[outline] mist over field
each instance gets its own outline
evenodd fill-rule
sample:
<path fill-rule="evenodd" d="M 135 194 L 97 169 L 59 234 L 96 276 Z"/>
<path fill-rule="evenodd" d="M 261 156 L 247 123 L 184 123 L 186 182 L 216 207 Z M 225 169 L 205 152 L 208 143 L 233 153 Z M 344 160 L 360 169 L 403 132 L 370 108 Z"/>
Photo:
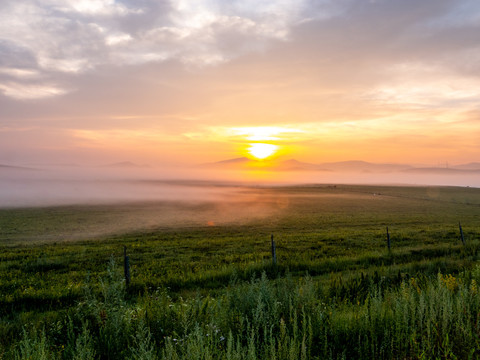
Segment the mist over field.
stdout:
<path fill-rule="evenodd" d="M 367 194 L 309 191 L 305 193 L 280 190 L 282 186 L 296 185 L 300 187 L 315 184 L 341 184 L 448 185 L 478 187 L 480 183 L 477 175 L 467 173 L 459 175 L 394 172 L 382 173 L 373 173 L 346 171 L 274 171 L 270 169 L 257 169 L 248 171 L 235 169 L 176 168 L 162 169 L 146 167 L 40 167 L 34 168 L 6 167 L 0 168 L 0 207 L 6 216 L 0 223 L 1 230 L 0 237 L 5 241 L 59 241 L 79 239 L 90 239 L 106 235 L 148 230 L 237 225 L 272 222 L 293 211 L 291 206 L 302 197 L 320 204 L 331 201 L 333 196 L 338 201 L 372 195 L 376 190 L 365 190 Z M 16 222 L 25 217 L 31 220 L 27 222 Z M 430 197 L 431 192 L 424 196 Z"/>
<path fill-rule="evenodd" d="M 0 223 L 0 238 L 7 241 L 56 240 L 84 239 L 148 229 L 170 229 L 207 226 L 242 224 L 267 217 L 285 208 L 283 200 L 265 193 L 261 190 L 247 186 L 243 182 L 226 180 L 213 181 L 214 177 L 205 176 L 201 179 L 188 180 L 183 170 L 171 171 L 160 171 L 156 169 L 130 169 L 78 168 L 23 169 L 17 168 L 4 169 L 0 174 L 0 210 L 18 212 L 23 210 L 30 221 L 16 224 L 8 224 L 9 231 Z M 13 215 L 14 223 L 17 216 Z"/>
<path fill-rule="evenodd" d="M 4 167 L 0 168 L 0 208 L 13 207 L 36 207 L 62 205 L 110 204 L 127 202 L 160 201 L 191 203 L 216 202 L 225 202 L 234 203 L 240 199 L 245 200 L 245 188 L 272 186 L 314 184 L 357 184 L 439 186 L 459 186 L 480 187 L 480 177 L 478 172 L 419 171 L 415 172 L 372 172 L 347 170 L 341 171 L 275 171 L 260 168 L 251 170 L 232 169 L 176 168 L 127 168 L 75 167 L 52 167 L 32 168 Z"/>

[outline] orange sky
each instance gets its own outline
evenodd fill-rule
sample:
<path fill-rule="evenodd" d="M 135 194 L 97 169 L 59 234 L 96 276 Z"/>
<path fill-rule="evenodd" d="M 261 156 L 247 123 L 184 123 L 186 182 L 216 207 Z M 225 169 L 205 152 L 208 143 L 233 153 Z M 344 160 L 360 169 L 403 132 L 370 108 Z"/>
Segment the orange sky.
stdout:
<path fill-rule="evenodd" d="M 480 161 L 480 3 L 475 0 L 336 0 L 239 1 L 201 0 L 197 1 L 31 0 L 5 0 L 0 6 L 0 164 L 53 164 L 57 163 L 100 164 L 127 160 L 142 164 L 196 164 L 252 155 L 248 150 L 256 143 L 276 145 L 274 156 L 310 162 L 353 160 L 437 165 L 447 163 L 456 164 Z"/>

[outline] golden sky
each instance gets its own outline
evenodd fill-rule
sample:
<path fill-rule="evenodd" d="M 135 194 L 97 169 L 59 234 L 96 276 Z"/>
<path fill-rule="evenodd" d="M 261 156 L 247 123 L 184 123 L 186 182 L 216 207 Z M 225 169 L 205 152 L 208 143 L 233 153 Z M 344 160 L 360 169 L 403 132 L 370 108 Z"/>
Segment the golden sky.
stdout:
<path fill-rule="evenodd" d="M 127 160 L 144 164 L 197 164 L 246 156 L 265 155 L 316 163 L 331 161 L 356 160 L 418 164 L 461 163 L 480 161 L 480 3 L 476 0 L 290 0 L 274 1 L 170 0 L 119 1 L 109 0 L 4 0 L 0 4 L 0 164 L 60 163 L 99 164 Z"/>

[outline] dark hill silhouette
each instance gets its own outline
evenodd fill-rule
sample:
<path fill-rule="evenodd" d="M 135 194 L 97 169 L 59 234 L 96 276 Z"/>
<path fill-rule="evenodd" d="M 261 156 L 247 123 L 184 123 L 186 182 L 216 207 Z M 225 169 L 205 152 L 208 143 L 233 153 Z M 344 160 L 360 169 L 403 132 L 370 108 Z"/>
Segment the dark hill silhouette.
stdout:
<path fill-rule="evenodd" d="M 222 161 L 203 164 L 199 166 L 202 167 L 216 169 L 240 169 L 260 167 L 276 171 L 318 171 L 323 170 L 318 165 L 301 162 L 293 159 L 283 161 L 269 160 L 256 160 L 245 157 L 230 159 Z"/>
<path fill-rule="evenodd" d="M 295 159 L 291 159 L 282 161 L 270 160 L 253 160 L 246 157 L 241 157 L 217 162 L 202 164 L 200 167 L 216 169 L 243 169 L 253 167 L 263 167 L 273 171 L 323 171 L 346 172 L 379 172 L 383 173 L 407 170 L 413 168 L 409 165 L 399 164 L 376 164 L 363 161 L 352 161 L 336 162 L 317 164 L 302 162 Z"/>
<path fill-rule="evenodd" d="M 302 162 L 294 159 L 289 159 L 291 160 L 286 160 L 281 162 L 277 164 L 276 168 L 277 170 L 286 171 L 327 171 L 329 170 L 325 169 L 320 165 Z"/>
<path fill-rule="evenodd" d="M 480 170 L 480 162 L 472 162 L 470 163 L 457 165 L 452 167 L 455 169 L 462 170 Z"/>
<path fill-rule="evenodd" d="M 319 165 L 326 169 L 333 171 L 343 171 L 366 172 L 381 172 L 383 173 L 401 171 L 413 168 L 412 166 L 403 164 L 379 164 L 356 160 L 348 161 L 325 163 Z"/>
<path fill-rule="evenodd" d="M 420 168 L 413 168 L 405 170 L 405 172 L 417 173 L 434 174 L 471 174 L 480 173 L 480 169 L 467 169 L 449 168 L 443 167 L 445 168 L 437 167 L 424 167 Z"/>
<path fill-rule="evenodd" d="M 1 164 L 0 165 L 0 170 L 14 170 L 31 171 L 35 171 L 39 169 L 37 169 L 28 167 L 16 166 Z"/>
<path fill-rule="evenodd" d="M 241 158 L 237 158 L 220 161 L 216 162 L 206 163 L 199 165 L 198 167 L 202 168 L 223 169 L 231 169 L 248 167 L 250 165 L 256 164 L 257 162 L 246 157 L 239 157 Z"/>

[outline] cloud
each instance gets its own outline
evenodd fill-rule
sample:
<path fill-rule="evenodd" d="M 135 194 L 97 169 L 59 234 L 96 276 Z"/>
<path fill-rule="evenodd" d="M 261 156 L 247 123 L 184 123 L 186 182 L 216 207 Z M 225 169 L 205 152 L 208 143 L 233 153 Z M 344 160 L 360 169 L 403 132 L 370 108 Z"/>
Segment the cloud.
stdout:
<path fill-rule="evenodd" d="M 24 84 L 12 82 L 8 83 L 0 84 L 0 91 L 4 93 L 7 96 L 17 99 L 37 99 L 41 98 L 52 97 L 65 94 L 67 91 L 61 88 L 54 85 L 44 84 L 39 85 L 29 84 Z"/>
<path fill-rule="evenodd" d="M 251 7 L 242 2 L 225 3 L 221 1 L 165 1 L 117 2 L 113 0 L 28 0 L 24 1 L 6 0 L 2 4 L 0 19 L 0 53 L 9 54 L 0 61 L 9 66 L 21 64 L 30 71 L 38 71 L 45 75 L 45 83 L 56 81 L 59 73 L 76 74 L 91 71 L 103 65 L 134 65 L 171 60 L 176 60 L 189 65 L 200 66 L 220 64 L 246 52 L 262 49 L 269 40 L 286 40 L 292 26 L 302 18 L 306 2 L 289 0 L 274 3 L 260 2 Z M 65 94 L 70 87 L 64 78 L 65 86 L 58 94 Z M 5 95 L 12 97 L 13 91 L 4 91 Z M 44 91 L 45 96 L 50 96 L 52 92 Z M 38 98 L 43 93 L 37 92 Z"/>
<path fill-rule="evenodd" d="M 356 137 L 361 144 L 382 136 L 390 140 L 396 134 L 420 134 L 428 139 L 432 128 L 451 124 L 450 132 L 460 134 L 467 131 L 459 125 L 467 116 L 474 126 L 478 118 L 471 115 L 480 105 L 480 46 L 478 40 L 480 21 L 480 7 L 476 0 L 376 0 L 286 0 L 276 1 L 256 0 L 140 1 L 86 0 L 5 0 L 0 3 L 0 125 L 21 128 L 36 126 L 57 130 L 67 138 L 61 145 L 88 143 L 88 137 L 102 136 L 89 144 L 91 148 L 102 147 L 102 143 L 125 144 L 125 152 L 144 141 L 152 148 L 163 143 L 186 154 L 197 146 L 213 155 L 220 147 L 204 148 L 206 143 L 239 143 L 221 129 L 260 127 L 297 129 L 271 136 L 305 143 L 319 138 L 328 140 L 332 147 L 339 142 L 349 152 Z M 44 131 L 39 134 L 35 144 L 41 144 Z"/>
<path fill-rule="evenodd" d="M 349 81 L 363 77 L 372 79 L 368 69 L 376 70 L 382 61 L 400 61 L 423 60 L 441 55 L 435 59 L 473 73 L 477 68 L 477 62 L 471 61 L 469 66 L 463 61 L 448 58 L 454 46 L 458 55 L 468 59 L 477 46 L 478 16 L 472 15 L 475 4 L 470 1 L 430 0 L 419 3 L 412 1 L 310 1 L 306 0 L 258 1 L 238 1 L 202 0 L 193 2 L 184 0 L 166 1 L 143 0 L 117 2 L 113 0 L 29 0 L 23 1 L 5 0 L 0 17 L 0 53 L 2 57 L 0 65 L 40 73 L 45 84 L 31 84 L 37 87 L 51 88 L 54 82 L 59 96 L 75 89 L 75 78 L 78 74 L 94 72 L 105 66 L 125 66 L 176 61 L 194 67 L 217 66 L 252 53 L 265 53 L 279 47 L 278 42 L 287 44 L 279 57 L 306 59 L 310 63 L 318 60 L 320 65 L 327 65 L 333 81 L 341 83 L 346 68 Z M 348 71 L 348 61 L 354 61 L 359 65 L 354 68 L 356 75 Z M 458 20 L 464 17 L 470 19 L 465 25 Z M 4 90 L 4 95 L 11 96 L 13 92 Z M 44 91 L 46 97 L 54 92 Z M 281 58 L 270 61 L 282 62 Z"/>
<path fill-rule="evenodd" d="M 479 80 L 465 75 L 456 73 L 454 70 L 447 68 L 442 64 L 408 63 L 400 63 L 394 65 L 390 68 L 384 70 L 389 74 L 389 79 L 378 86 L 372 88 L 366 97 L 383 104 L 394 104 L 401 105 L 405 108 L 416 109 L 437 107 L 450 108 L 454 108 L 459 106 L 476 108 L 480 103 L 480 99 Z"/>
<path fill-rule="evenodd" d="M 133 13 L 141 13 L 143 10 L 129 8 L 122 4 L 113 0 L 59 0 L 46 0 L 44 3 L 59 11 L 67 13 L 76 12 L 82 14 L 100 16 L 124 16 Z"/>

